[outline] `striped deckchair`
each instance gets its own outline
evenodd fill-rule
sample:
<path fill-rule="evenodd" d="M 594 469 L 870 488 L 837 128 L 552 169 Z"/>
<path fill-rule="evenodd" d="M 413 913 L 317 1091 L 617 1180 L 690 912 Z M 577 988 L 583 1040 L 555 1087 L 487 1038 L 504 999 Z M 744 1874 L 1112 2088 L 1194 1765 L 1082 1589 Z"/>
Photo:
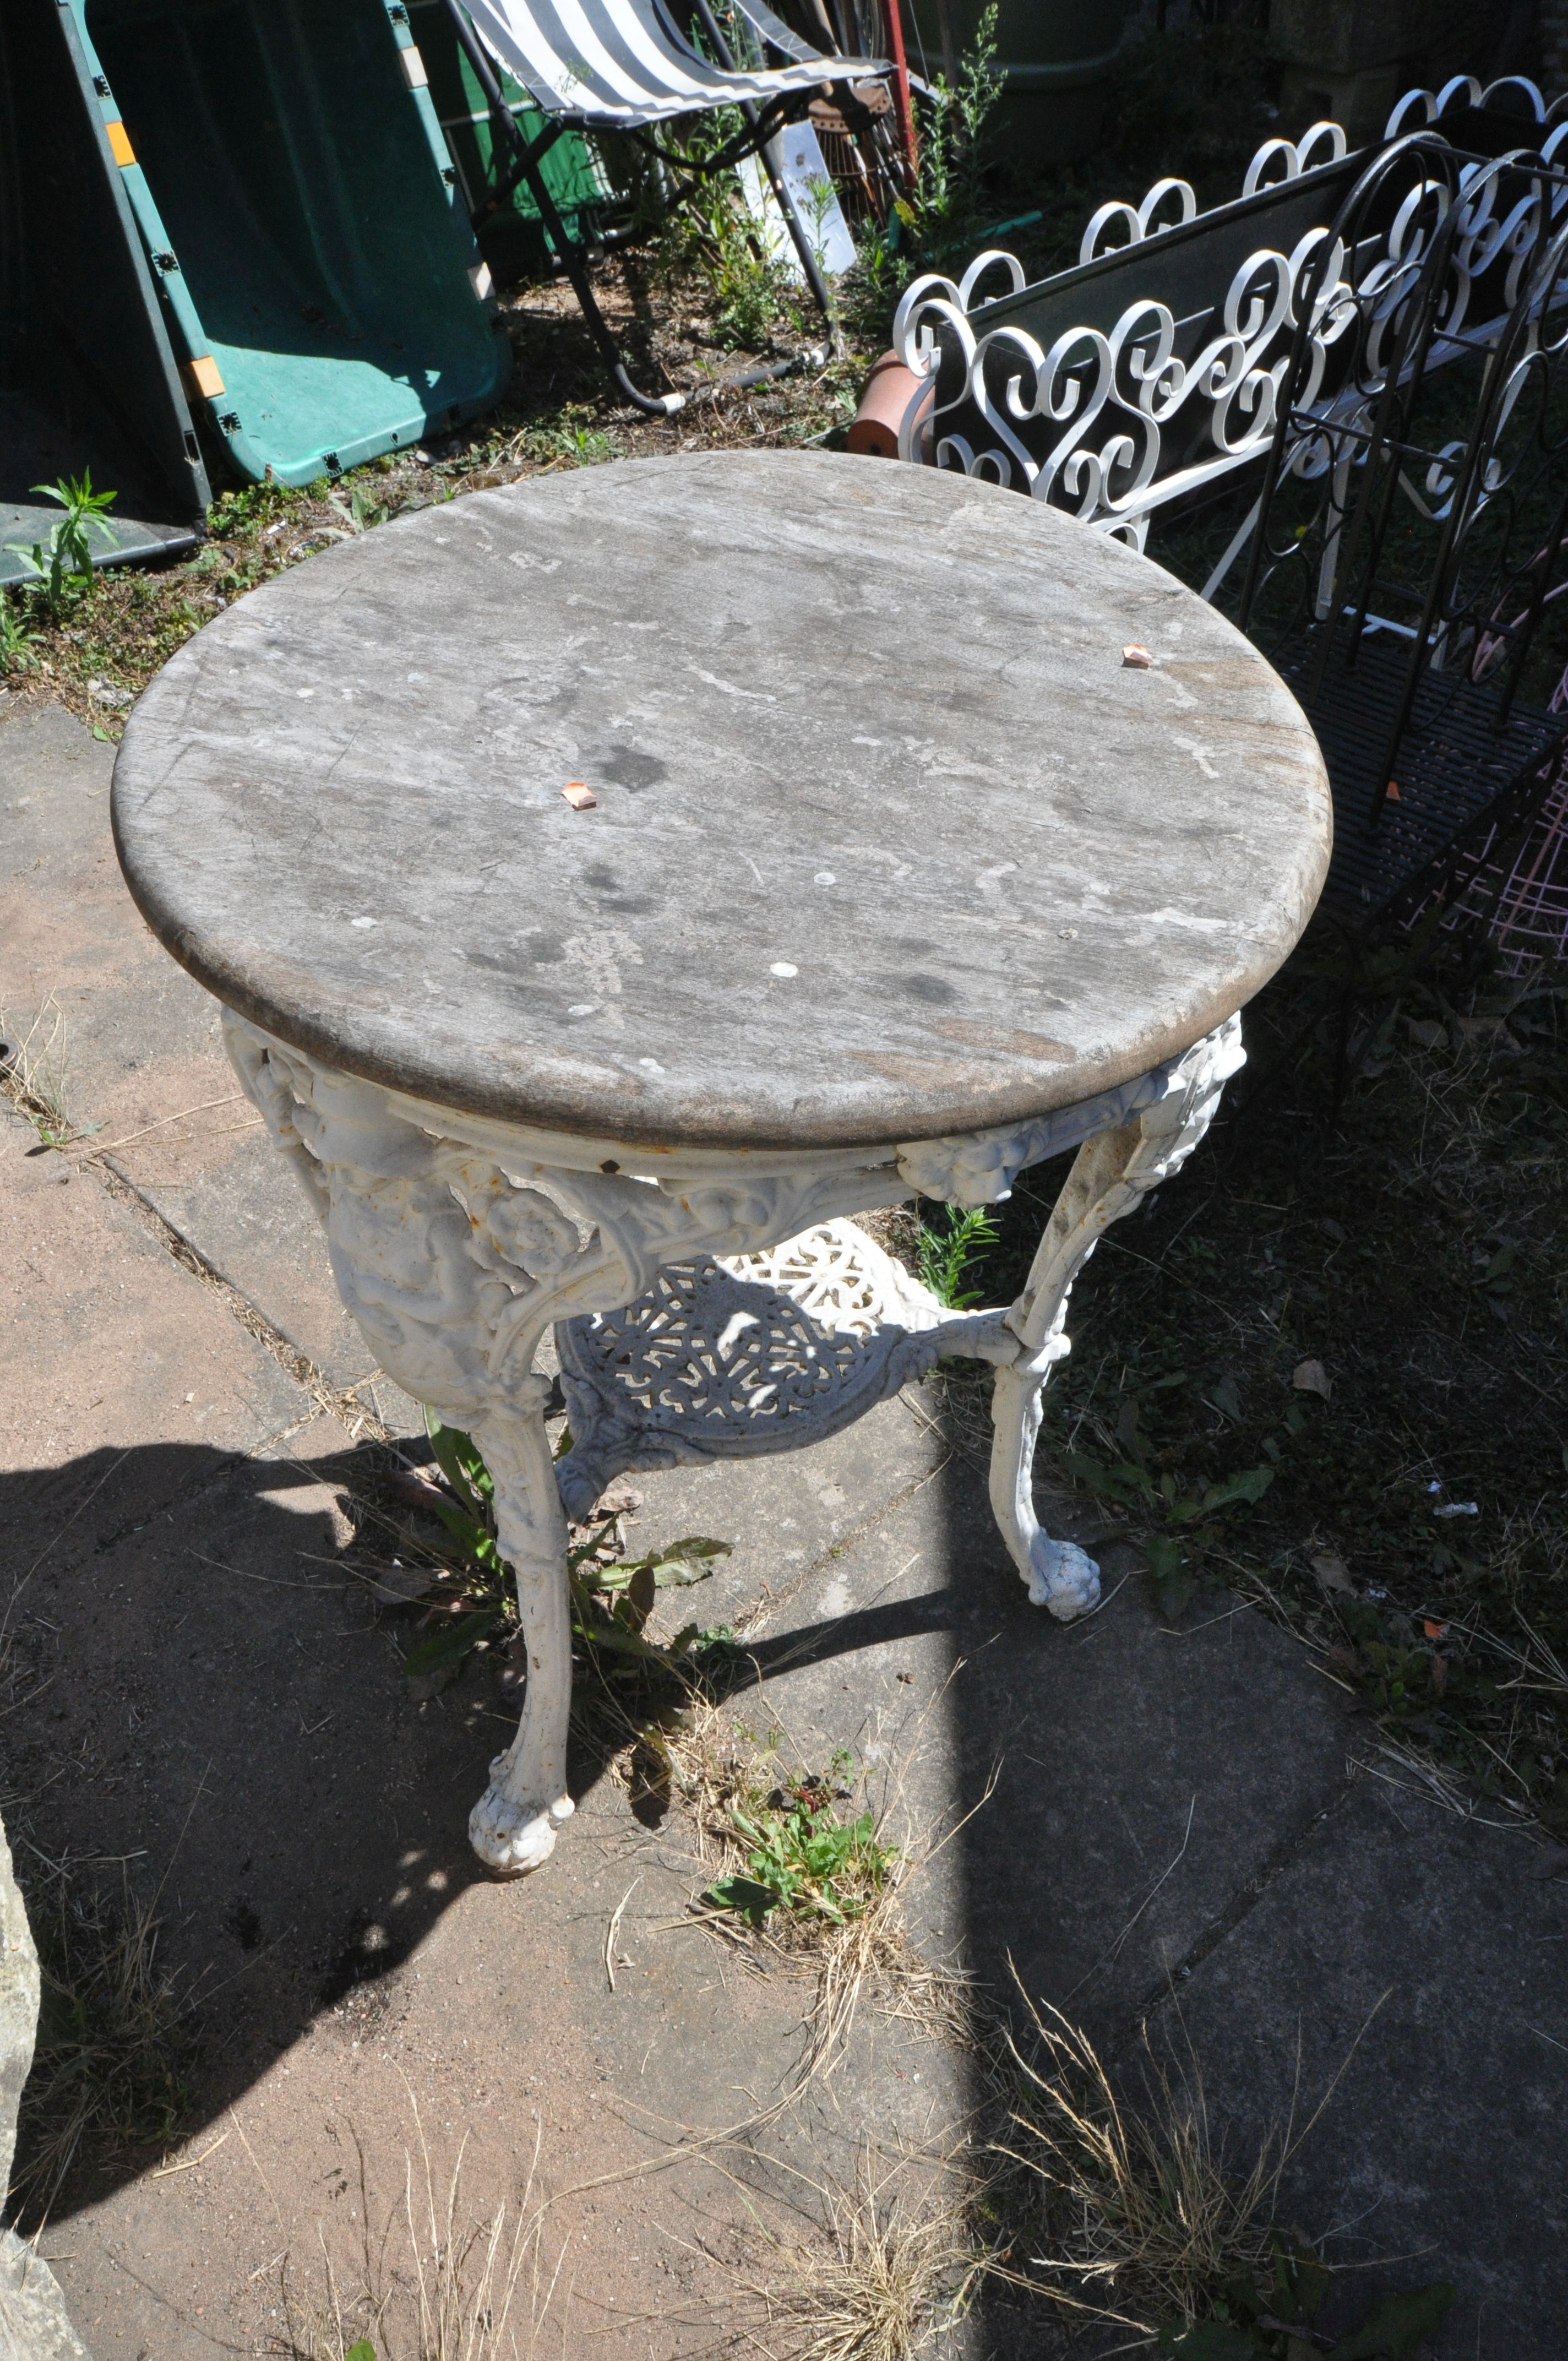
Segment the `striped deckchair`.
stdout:
<path fill-rule="evenodd" d="M 583 252 L 569 237 L 538 169 L 545 152 L 568 126 L 620 131 L 649 146 L 676 179 L 675 204 L 684 201 L 700 178 L 756 153 L 763 165 L 813 295 L 827 318 L 831 303 L 819 264 L 768 142 L 826 84 L 877 78 L 892 71 L 886 60 L 828 58 L 800 38 L 761 0 L 734 0 L 762 50 L 776 50 L 786 63 L 752 68 L 738 65 L 707 0 L 690 0 L 712 56 L 704 56 L 680 29 L 665 0 L 445 0 L 511 163 L 475 217 L 476 228 L 503 203 L 520 181 L 526 181 L 607 366 L 623 395 L 646 414 L 668 415 L 684 406 L 684 395 L 647 396 L 633 385 L 592 290 Z M 743 117 L 744 130 L 700 164 L 651 139 L 651 128 L 672 117 L 734 106 Z M 532 142 L 524 137 L 504 98 L 492 60 L 499 60 L 550 118 Z"/>

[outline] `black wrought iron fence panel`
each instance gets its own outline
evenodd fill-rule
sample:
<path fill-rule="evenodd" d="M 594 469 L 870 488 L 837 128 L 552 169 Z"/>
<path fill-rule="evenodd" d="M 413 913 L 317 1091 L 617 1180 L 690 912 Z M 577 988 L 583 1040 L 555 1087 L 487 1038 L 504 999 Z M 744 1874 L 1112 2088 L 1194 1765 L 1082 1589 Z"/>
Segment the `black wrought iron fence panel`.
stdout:
<path fill-rule="evenodd" d="M 1301 278 L 1298 324 L 1278 385 L 1277 423 L 1262 478 L 1236 620 L 1269 653 L 1303 656 L 1298 690 L 1310 715 L 1343 696 L 1373 635 L 1402 643 L 1400 691 L 1386 710 L 1369 704 L 1363 719 L 1366 826 L 1392 830 L 1385 807 L 1403 798 L 1425 675 L 1442 675 L 1505 731 L 1543 619 L 1568 584 L 1563 559 L 1568 494 L 1568 309 L 1557 300 L 1568 268 L 1568 174 L 1508 155 L 1486 159 L 1419 133 L 1366 167 Z M 1475 254 L 1488 247 L 1509 303 L 1500 317 L 1474 323 Z M 1338 311 L 1338 387 L 1324 401 L 1315 323 Z M 1392 197 L 1405 227 L 1398 268 L 1375 260 Z"/>

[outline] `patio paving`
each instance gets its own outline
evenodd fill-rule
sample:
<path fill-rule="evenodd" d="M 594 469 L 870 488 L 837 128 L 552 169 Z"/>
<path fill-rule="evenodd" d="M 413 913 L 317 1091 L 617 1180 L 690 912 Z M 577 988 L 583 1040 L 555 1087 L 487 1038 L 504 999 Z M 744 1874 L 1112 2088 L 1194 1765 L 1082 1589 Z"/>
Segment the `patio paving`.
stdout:
<path fill-rule="evenodd" d="M 757 2129 L 800 2068 L 809 1981 L 759 1971 L 683 1915 L 705 1879 L 682 1816 L 645 1828 L 601 1759 L 573 1759 L 577 1814 L 543 1872 L 511 1886 L 488 1882 L 466 1848 L 465 1818 L 512 1713 L 499 1664 L 414 1703 L 389 1629 L 334 1565 L 366 1444 L 347 1389 L 397 1431 L 416 1422 L 342 1317 L 304 1199 L 236 1100 L 210 1002 L 150 942 L 121 889 L 106 828 L 110 751 L 58 708 L 13 703 L 0 722 L 0 1001 L 13 1030 L 51 992 L 70 1024 L 71 1111 L 112 1147 L 108 1172 L 44 1151 L 18 1117 L 0 1122 L 0 1191 L 16 1282 L 0 1312 L 0 1558 L 20 1664 L 50 1683 L 4 1721 L 5 1811 L 23 1883 L 46 1896 L 51 1861 L 158 1891 L 167 1955 L 203 2004 L 190 2114 L 167 2160 L 105 2169 L 53 2219 L 43 2243 L 96 2361 L 312 2352 L 328 2257 L 351 2290 L 424 2131 L 441 2190 L 466 2134 L 463 2212 L 480 2217 L 534 2181 L 557 2195 L 544 2235 L 549 2351 L 695 2355 L 729 2334 L 762 2227 L 788 2240 L 862 2153 L 938 2155 L 969 2101 L 970 2062 L 960 2048 L 864 2008 L 836 2075 Z M 1541 1877 L 1541 1850 L 1399 1787 L 1371 1731 L 1280 1631 L 1225 1602 L 1166 1627 L 1124 1544 L 1103 1551 L 1109 1604 L 1072 1630 L 1031 1609 L 992 1531 L 981 1477 L 918 1394 L 799 1457 L 640 1478 L 639 1544 L 702 1530 L 736 1545 L 701 1597 L 704 1618 L 746 1622 L 757 1678 L 731 1711 L 818 1762 L 843 1745 L 901 1778 L 916 1825 L 966 1824 L 910 1890 L 916 1939 L 1005 1993 L 1010 1969 L 1129 2062 L 1139 2037 L 1191 2047 L 1216 2113 L 1254 2136 L 1289 2105 L 1299 2041 L 1308 2113 L 1360 2033 L 1352 2065 L 1286 2180 L 1285 2214 L 1371 2270 L 1356 2285 L 1451 2278 L 1460 2294 L 1436 2349 L 1457 2361 L 1556 2361 L 1568 2300 L 1562 2165 L 1568 2111 L 1568 1879 Z M 1062 2349 L 1041 2309 L 986 2299 L 959 2337 L 965 2352 L 1025 2361 Z"/>

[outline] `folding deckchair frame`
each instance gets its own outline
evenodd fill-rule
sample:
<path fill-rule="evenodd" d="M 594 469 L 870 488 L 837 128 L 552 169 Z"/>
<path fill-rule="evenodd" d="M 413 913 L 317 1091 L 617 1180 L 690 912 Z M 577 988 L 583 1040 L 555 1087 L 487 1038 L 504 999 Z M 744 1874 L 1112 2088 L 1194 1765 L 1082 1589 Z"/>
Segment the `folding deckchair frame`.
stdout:
<path fill-rule="evenodd" d="M 568 127 L 620 131 L 687 178 L 666 210 L 685 203 L 703 179 L 755 154 L 761 159 L 817 307 L 831 321 L 830 300 L 818 260 L 767 144 L 808 92 L 831 82 L 888 72 L 887 60 L 830 59 L 795 36 L 761 0 L 736 0 L 760 38 L 793 60 L 783 69 L 738 68 L 707 0 L 691 0 L 714 59 L 704 58 L 678 31 L 663 0 L 556 0 L 558 21 L 573 21 L 586 54 L 565 62 L 547 40 L 531 9 L 523 12 L 538 46 L 527 49 L 504 0 L 446 0 L 446 5 L 511 163 L 474 218 L 476 229 L 492 216 L 521 181 L 527 184 L 548 237 L 569 277 L 590 333 L 620 392 L 644 414 L 669 416 L 685 406 L 685 395 L 648 396 L 633 384 L 593 291 L 583 252 L 570 238 L 540 170 L 544 155 Z M 738 107 L 746 128 L 713 156 L 696 161 L 651 139 L 650 125 L 724 106 Z M 524 135 L 504 96 L 490 50 L 516 74 L 549 119 L 532 141 Z M 770 368 L 735 381 L 739 383 L 778 373 Z"/>

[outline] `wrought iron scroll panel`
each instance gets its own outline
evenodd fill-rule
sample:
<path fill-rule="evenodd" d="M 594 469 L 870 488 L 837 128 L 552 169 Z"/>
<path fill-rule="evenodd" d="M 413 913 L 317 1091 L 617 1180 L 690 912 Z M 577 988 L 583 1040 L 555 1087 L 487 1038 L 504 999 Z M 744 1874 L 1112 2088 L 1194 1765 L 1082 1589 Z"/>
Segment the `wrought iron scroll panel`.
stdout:
<path fill-rule="evenodd" d="M 1513 138 L 1513 123 L 1472 104 L 1485 94 L 1467 82 L 1401 101 L 1406 114 L 1429 109 L 1442 126 L 1400 140 L 1376 157 L 1377 203 L 1362 204 L 1350 247 L 1334 230 L 1370 159 L 1348 157 L 1339 126 L 1320 124 L 1299 144 L 1270 140 L 1253 159 L 1242 200 L 1199 216 L 1189 183 L 1158 181 L 1140 206 L 1102 205 L 1085 231 L 1080 269 L 1029 288 L 1016 258 L 997 249 L 980 254 L 957 283 L 932 274 L 913 282 L 895 314 L 894 342 L 909 367 L 936 379 L 935 401 L 903 451 L 1046 500 L 1141 549 L 1157 511 L 1257 462 L 1275 445 L 1287 376 L 1291 413 L 1332 422 L 1364 403 L 1365 370 L 1388 351 L 1402 300 L 1440 241 L 1444 254 L 1441 333 L 1425 357 L 1431 369 L 1500 335 L 1519 302 L 1521 281 L 1562 210 L 1563 186 L 1554 170 L 1568 126 L 1545 115 L 1517 124 L 1521 146 L 1537 149 L 1534 179 L 1494 168 L 1493 159 L 1451 147 L 1462 136 L 1493 146 Z"/>

